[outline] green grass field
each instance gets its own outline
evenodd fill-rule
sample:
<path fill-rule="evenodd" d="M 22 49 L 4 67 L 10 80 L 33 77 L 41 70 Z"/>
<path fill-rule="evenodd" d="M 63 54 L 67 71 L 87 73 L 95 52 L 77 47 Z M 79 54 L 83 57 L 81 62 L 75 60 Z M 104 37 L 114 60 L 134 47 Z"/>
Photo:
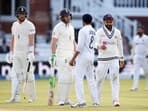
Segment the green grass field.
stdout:
<path fill-rule="evenodd" d="M 120 100 L 121 106 L 118 108 L 113 107 L 112 105 L 111 96 L 111 92 L 110 85 L 108 80 L 106 80 L 104 85 L 103 90 L 101 105 L 97 108 L 92 107 L 91 99 L 90 98 L 88 89 L 86 81 L 85 82 L 85 95 L 87 102 L 87 107 L 83 108 L 77 108 L 73 109 L 69 107 L 71 106 L 57 106 L 56 103 L 52 106 L 47 106 L 48 90 L 48 80 L 36 80 L 37 92 L 37 98 L 36 102 L 32 103 L 27 103 L 27 101 L 22 99 L 21 102 L 22 103 L 5 103 L 5 100 L 9 99 L 10 95 L 10 81 L 2 80 L 0 82 L 0 111 L 43 111 L 148 111 L 148 91 L 145 91 L 144 88 L 144 80 L 140 80 L 140 86 L 138 91 L 136 92 L 132 92 L 129 90 L 132 84 L 132 81 L 130 80 L 120 80 L 121 84 L 120 96 Z M 75 94 L 74 87 L 72 87 L 71 96 L 70 96 L 72 101 L 75 102 L 76 100 Z"/>

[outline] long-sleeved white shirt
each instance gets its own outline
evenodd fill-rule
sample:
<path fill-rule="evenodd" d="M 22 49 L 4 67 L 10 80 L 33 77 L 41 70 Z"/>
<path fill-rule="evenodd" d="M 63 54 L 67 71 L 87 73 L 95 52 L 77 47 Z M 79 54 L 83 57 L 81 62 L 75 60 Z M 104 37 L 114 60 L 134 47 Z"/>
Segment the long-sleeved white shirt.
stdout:
<path fill-rule="evenodd" d="M 107 48 L 105 50 L 99 49 L 99 58 L 113 58 L 111 57 L 123 58 L 123 47 L 121 33 L 119 30 L 113 27 L 112 31 L 111 32 L 104 26 L 102 27 L 101 28 L 97 30 L 96 35 L 97 39 L 97 43 L 96 43 L 98 47 L 99 47 L 104 44 Z"/>
<path fill-rule="evenodd" d="M 134 55 L 142 56 L 145 57 L 143 56 L 148 55 L 148 36 L 144 34 L 143 33 L 142 37 L 139 37 L 139 35 L 136 35 L 133 39 L 133 45 Z"/>

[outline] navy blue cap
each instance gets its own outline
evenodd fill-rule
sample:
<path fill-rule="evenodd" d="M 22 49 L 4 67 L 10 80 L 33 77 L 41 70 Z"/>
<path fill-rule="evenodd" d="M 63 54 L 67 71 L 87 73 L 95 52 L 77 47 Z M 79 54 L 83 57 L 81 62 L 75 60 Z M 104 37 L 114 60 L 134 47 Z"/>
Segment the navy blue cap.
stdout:
<path fill-rule="evenodd" d="M 103 20 L 113 20 L 113 18 L 111 14 L 106 14 L 105 16 L 104 14 Z"/>

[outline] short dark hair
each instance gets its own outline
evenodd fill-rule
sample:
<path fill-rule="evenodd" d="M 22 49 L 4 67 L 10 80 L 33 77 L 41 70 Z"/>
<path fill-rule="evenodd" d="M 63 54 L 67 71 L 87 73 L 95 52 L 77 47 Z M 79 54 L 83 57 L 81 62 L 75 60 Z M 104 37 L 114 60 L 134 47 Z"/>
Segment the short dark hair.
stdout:
<path fill-rule="evenodd" d="M 103 21 L 108 20 L 113 20 L 113 16 L 110 14 L 106 14 L 105 16 L 104 14 Z"/>
<path fill-rule="evenodd" d="M 82 17 L 83 22 L 85 22 L 87 24 L 91 24 L 92 22 L 92 16 L 89 14 L 84 14 Z"/>

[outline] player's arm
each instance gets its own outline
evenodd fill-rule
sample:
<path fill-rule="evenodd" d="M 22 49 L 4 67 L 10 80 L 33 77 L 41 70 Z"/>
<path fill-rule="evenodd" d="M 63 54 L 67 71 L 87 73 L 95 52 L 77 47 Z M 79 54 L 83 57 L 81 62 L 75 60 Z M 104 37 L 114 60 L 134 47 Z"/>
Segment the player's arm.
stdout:
<path fill-rule="evenodd" d="M 35 34 L 35 26 L 32 24 L 30 24 L 29 27 L 29 32 L 28 37 L 29 45 L 28 43 L 29 47 L 28 45 L 29 48 L 28 53 L 28 57 L 27 58 L 29 62 L 33 62 L 35 58 L 34 53 L 34 46 L 35 42 L 34 44 Z"/>
<path fill-rule="evenodd" d="M 54 37 L 52 37 L 51 44 L 52 55 L 53 54 L 57 53 L 56 52 L 57 45 L 57 41 L 58 39 Z"/>
<path fill-rule="evenodd" d="M 13 52 L 14 42 L 14 35 L 12 35 L 12 38 L 10 42 L 10 52 Z"/>
<path fill-rule="evenodd" d="M 78 36 L 78 41 L 79 41 L 77 45 L 77 47 L 72 58 L 69 63 L 72 67 L 73 66 L 75 65 L 75 60 L 79 54 L 80 52 L 81 54 L 81 50 L 82 51 L 84 46 L 85 36 L 84 36 L 82 31 L 80 29 Z"/>
<path fill-rule="evenodd" d="M 135 54 L 135 46 L 136 44 L 135 43 L 136 37 L 134 37 L 132 43 L 132 45 L 131 54 L 133 58 Z"/>
<path fill-rule="evenodd" d="M 11 29 L 12 36 L 10 42 L 10 48 L 9 52 L 6 56 L 6 60 L 8 63 L 12 63 L 13 62 L 13 58 L 14 44 L 14 38 L 13 29 L 13 25 Z"/>
<path fill-rule="evenodd" d="M 29 37 L 29 48 L 33 48 L 28 51 L 33 51 L 34 53 L 34 45 L 35 43 L 34 42 L 35 34 L 30 34 Z"/>
<path fill-rule="evenodd" d="M 59 29 L 55 28 L 54 29 L 52 34 L 51 47 L 51 57 L 49 59 L 49 63 L 52 65 L 50 66 L 55 66 L 56 64 L 56 55 L 57 43 L 59 35 Z"/>
<path fill-rule="evenodd" d="M 146 35 L 145 45 L 146 49 L 145 47 L 145 54 L 146 52 L 145 57 L 146 58 L 148 58 L 148 47 L 147 49 L 148 45 L 148 36 Z"/>
<path fill-rule="evenodd" d="M 119 55 L 119 63 L 120 67 L 123 67 L 124 66 L 124 62 L 123 49 L 123 44 L 122 40 L 121 33 L 119 33 L 117 44 Z"/>
<path fill-rule="evenodd" d="M 96 39 L 95 48 L 97 46 L 98 51 L 99 49 L 102 50 L 106 50 L 107 46 L 106 48 L 106 44 L 102 43 L 101 40 L 101 35 L 100 37 L 101 31 L 99 29 L 96 33 Z"/>

